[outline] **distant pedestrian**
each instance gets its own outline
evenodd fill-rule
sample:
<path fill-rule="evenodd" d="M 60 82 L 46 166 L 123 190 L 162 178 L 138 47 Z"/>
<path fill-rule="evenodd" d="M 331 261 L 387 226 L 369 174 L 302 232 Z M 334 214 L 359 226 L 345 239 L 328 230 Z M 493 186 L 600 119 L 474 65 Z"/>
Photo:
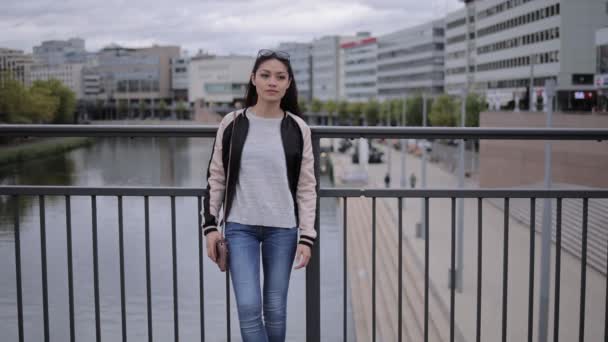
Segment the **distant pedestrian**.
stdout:
<path fill-rule="evenodd" d="M 410 178 L 410 184 L 411 188 L 415 188 L 416 184 L 416 177 L 414 173 L 411 173 L 409 180 Z"/>

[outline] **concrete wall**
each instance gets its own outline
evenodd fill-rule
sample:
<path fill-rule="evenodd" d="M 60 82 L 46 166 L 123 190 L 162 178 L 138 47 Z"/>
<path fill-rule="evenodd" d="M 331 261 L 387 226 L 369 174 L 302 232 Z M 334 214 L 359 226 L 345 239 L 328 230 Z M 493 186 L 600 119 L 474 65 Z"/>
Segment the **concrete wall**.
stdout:
<path fill-rule="evenodd" d="M 527 185 L 542 185 L 544 178 L 544 141 L 528 141 L 480 140 L 480 168 L 479 181 L 480 187 L 507 187 Z M 608 187 L 608 141 L 599 142 L 595 141 L 554 141 L 552 145 L 552 175 L 554 183 L 564 183 L 594 187 Z M 544 113 L 516 112 L 483 112 L 480 117 L 480 127 L 545 127 L 546 119 Z M 554 113 L 553 120 L 553 127 L 560 128 L 608 128 L 608 114 L 572 114 Z"/>

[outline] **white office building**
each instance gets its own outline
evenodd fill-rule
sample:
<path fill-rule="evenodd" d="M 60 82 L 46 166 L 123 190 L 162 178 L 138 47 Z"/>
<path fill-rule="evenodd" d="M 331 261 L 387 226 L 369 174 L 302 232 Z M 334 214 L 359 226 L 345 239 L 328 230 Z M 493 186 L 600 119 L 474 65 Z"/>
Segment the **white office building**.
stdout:
<path fill-rule="evenodd" d="M 477 1 L 470 0 L 465 1 L 470 12 L 474 12 L 474 35 L 469 35 L 469 42 L 474 40 L 474 90 L 484 93 L 491 107 L 503 106 L 526 96 L 530 80 L 533 79 L 532 103 L 541 108 L 546 99 L 544 85 L 546 80 L 553 79 L 557 81 L 556 103 L 558 109 L 565 111 L 574 110 L 590 110 L 595 101 L 594 74 L 596 70 L 595 32 L 608 24 L 608 13 L 605 0 L 491 0 Z M 471 33 L 467 26 L 464 31 Z M 451 52 L 458 50 L 450 47 Z M 448 69 L 446 62 L 446 74 Z"/>
<path fill-rule="evenodd" d="M 445 92 L 452 95 L 458 95 L 464 89 L 471 89 L 474 84 L 476 51 L 475 48 L 475 14 L 473 6 L 469 6 L 448 14 L 445 18 L 445 56 L 444 61 L 445 65 L 444 84 Z"/>
<path fill-rule="evenodd" d="M 249 82 L 252 69 L 255 61 L 255 57 L 245 56 L 207 56 L 192 57 L 190 61 L 189 74 L 188 101 L 191 103 L 202 102 L 207 106 L 211 107 L 224 106 L 233 107 L 236 102 L 244 103 L 246 93 L 246 89 Z"/>
<path fill-rule="evenodd" d="M 347 101 L 352 102 L 366 102 L 377 97 L 377 80 L 376 76 L 377 62 L 377 39 L 374 37 L 367 37 L 347 43 L 341 45 L 343 57 L 343 67 L 344 91 Z"/>
<path fill-rule="evenodd" d="M 431 22 L 398 31 L 378 37 L 377 44 L 377 79 L 378 99 L 383 100 L 403 97 L 419 93 L 438 94 L 443 92 L 444 81 L 443 77 L 444 69 L 444 20 L 436 20 Z"/>
<path fill-rule="evenodd" d="M 83 96 L 83 92 L 84 88 L 82 84 L 83 77 L 82 76 L 82 71 L 85 64 L 75 63 L 71 63 L 67 64 L 33 64 L 31 67 L 31 81 L 42 80 L 44 81 L 54 79 L 59 81 L 64 85 L 73 91 L 77 99 L 81 99 Z"/>
<path fill-rule="evenodd" d="M 298 99 L 308 101 L 312 100 L 312 43 L 284 42 L 279 44 L 277 50 L 287 52 L 290 56 L 290 62 L 294 73 L 294 77 L 296 81 L 296 85 L 298 92 Z"/>
<path fill-rule="evenodd" d="M 88 55 L 85 49 L 85 40 L 80 38 L 71 38 L 67 40 L 55 40 L 43 41 L 41 45 L 33 47 L 33 56 L 36 63 L 49 65 L 73 63 L 85 63 L 88 57 Z"/>
<path fill-rule="evenodd" d="M 356 37 L 344 36 L 326 36 L 319 39 L 314 40 L 312 44 L 312 97 L 324 101 L 332 100 L 337 101 L 345 98 L 342 64 L 343 66 L 340 45 L 356 39 Z"/>

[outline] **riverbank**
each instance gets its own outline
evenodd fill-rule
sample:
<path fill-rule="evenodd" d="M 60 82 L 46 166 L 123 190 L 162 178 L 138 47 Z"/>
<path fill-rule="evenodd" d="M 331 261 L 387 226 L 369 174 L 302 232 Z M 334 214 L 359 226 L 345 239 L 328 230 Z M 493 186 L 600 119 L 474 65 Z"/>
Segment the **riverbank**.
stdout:
<path fill-rule="evenodd" d="M 55 137 L 53 138 L 38 138 L 29 140 L 16 145 L 0 146 L 0 165 L 4 165 L 45 157 L 49 155 L 62 153 L 81 147 L 91 145 L 96 139 L 89 137 Z"/>

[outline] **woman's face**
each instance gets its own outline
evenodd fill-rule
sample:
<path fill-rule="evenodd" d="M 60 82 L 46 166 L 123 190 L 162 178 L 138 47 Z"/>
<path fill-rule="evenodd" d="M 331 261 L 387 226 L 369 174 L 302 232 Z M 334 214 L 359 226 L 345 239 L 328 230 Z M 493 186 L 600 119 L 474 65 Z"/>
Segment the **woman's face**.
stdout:
<path fill-rule="evenodd" d="M 270 59 L 260 64 L 260 65 L 255 74 L 252 75 L 252 82 L 256 89 L 259 99 L 270 102 L 280 102 L 290 85 L 291 80 L 289 78 L 287 67 L 280 61 L 276 59 Z"/>

